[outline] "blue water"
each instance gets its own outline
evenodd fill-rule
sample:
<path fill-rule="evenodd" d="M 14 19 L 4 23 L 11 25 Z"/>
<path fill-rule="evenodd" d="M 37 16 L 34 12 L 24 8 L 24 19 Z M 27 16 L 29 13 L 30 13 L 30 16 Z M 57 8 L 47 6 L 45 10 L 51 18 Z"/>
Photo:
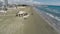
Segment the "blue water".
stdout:
<path fill-rule="evenodd" d="M 40 10 L 41 10 L 51 17 L 59 21 L 60 21 L 60 6 L 54 6 L 50 5 L 46 5 L 44 6 L 40 6 L 36 7 Z"/>

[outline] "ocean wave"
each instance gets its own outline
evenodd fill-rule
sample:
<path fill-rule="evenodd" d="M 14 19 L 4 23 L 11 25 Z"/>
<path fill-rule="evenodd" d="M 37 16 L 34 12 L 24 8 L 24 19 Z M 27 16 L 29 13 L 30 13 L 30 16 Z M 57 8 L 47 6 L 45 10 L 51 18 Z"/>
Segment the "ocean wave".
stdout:
<path fill-rule="evenodd" d="M 60 13 L 57 9 L 53 9 L 47 8 L 45 9 L 51 12 L 58 13 Z"/>
<path fill-rule="evenodd" d="M 60 21 L 60 17 L 55 16 L 49 13 L 46 13 L 46 14 L 55 19 L 58 21 Z"/>
<path fill-rule="evenodd" d="M 60 21 L 60 17 L 55 17 L 56 20 Z"/>
<path fill-rule="evenodd" d="M 60 13 L 60 10 L 55 9 L 47 7 L 46 8 L 42 8 L 50 12 L 56 13 Z"/>
<path fill-rule="evenodd" d="M 54 13 L 60 14 L 60 12 L 55 11 L 57 12 Z"/>
<path fill-rule="evenodd" d="M 51 14 L 49 13 L 45 13 L 48 15 L 53 18 L 55 17 Z"/>
<path fill-rule="evenodd" d="M 54 9 L 53 8 L 53 12 L 56 13 L 60 13 L 58 10 Z"/>
<path fill-rule="evenodd" d="M 46 7 L 42 8 L 44 7 L 39 7 L 41 8 L 38 7 L 39 10 L 42 10 L 40 8 L 44 9 L 41 11 L 44 12 L 48 15 L 50 15 L 48 16 L 58 21 L 60 21 L 60 14 L 59 16 L 60 12 L 58 9 Z"/>
<path fill-rule="evenodd" d="M 46 10 L 51 11 L 53 11 L 49 8 L 45 8 Z"/>

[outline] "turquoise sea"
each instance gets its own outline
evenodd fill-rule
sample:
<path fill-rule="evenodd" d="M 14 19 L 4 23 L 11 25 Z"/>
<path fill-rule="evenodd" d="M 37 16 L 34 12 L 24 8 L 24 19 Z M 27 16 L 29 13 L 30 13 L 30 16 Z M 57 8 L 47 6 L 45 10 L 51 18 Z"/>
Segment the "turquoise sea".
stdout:
<path fill-rule="evenodd" d="M 51 17 L 57 20 L 58 21 L 60 21 L 60 6 L 56 6 L 48 5 L 42 5 L 44 6 L 40 6 L 36 7 L 40 10 L 41 10 Z"/>
<path fill-rule="evenodd" d="M 46 19 L 59 30 L 60 30 L 60 6 L 48 5 L 43 5 L 36 7 L 36 8 L 41 11 L 39 11 L 43 16 L 44 18 L 45 16 L 45 20 Z"/>

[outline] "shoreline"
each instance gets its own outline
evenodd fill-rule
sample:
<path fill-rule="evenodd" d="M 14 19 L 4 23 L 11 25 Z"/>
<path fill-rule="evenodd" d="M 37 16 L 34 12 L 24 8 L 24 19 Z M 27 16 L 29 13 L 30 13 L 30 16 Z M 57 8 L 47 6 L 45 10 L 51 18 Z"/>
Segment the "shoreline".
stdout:
<path fill-rule="evenodd" d="M 2 19 L 0 22 L 1 22 L 0 25 L 0 32 L 1 30 L 0 34 L 59 34 L 47 23 L 45 23 L 47 22 L 43 20 L 41 16 L 40 17 L 36 10 L 33 9 L 33 7 L 25 7 L 27 8 L 22 9 L 24 8 L 15 10 L 9 10 L 7 14 L 8 15 L 10 16 L 5 16 L 4 18 L 4 16 L 0 19 Z M 17 10 L 21 10 L 27 12 L 29 14 L 30 14 L 28 18 L 26 19 L 23 18 L 18 16 L 17 18 L 16 15 Z"/>
<path fill-rule="evenodd" d="M 57 27 L 56 29 L 56 25 L 52 20 L 51 22 L 52 18 L 48 16 L 44 13 L 42 15 L 42 12 L 38 9 L 34 7 L 33 9 L 36 10 L 35 12 L 39 14 L 42 18 L 44 20 L 52 27 L 54 27 L 52 28 L 58 32 L 58 34 L 60 34 L 60 31 Z M 37 10 L 39 12 L 36 12 Z M 51 19 L 50 20 L 50 18 L 51 18 Z"/>

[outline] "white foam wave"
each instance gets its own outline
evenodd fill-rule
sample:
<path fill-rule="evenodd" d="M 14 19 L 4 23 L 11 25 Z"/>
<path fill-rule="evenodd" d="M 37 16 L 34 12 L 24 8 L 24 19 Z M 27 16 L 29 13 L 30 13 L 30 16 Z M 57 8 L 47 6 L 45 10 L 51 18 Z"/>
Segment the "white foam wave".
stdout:
<path fill-rule="evenodd" d="M 53 18 L 55 17 L 51 14 L 47 13 L 47 15 L 48 15 Z"/>
<path fill-rule="evenodd" d="M 56 20 L 60 21 L 60 17 L 55 17 Z"/>
<path fill-rule="evenodd" d="M 59 21 L 60 21 L 60 17 L 58 17 L 48 13 L 46 13 L 46 14 L 55 19 Z"/>

